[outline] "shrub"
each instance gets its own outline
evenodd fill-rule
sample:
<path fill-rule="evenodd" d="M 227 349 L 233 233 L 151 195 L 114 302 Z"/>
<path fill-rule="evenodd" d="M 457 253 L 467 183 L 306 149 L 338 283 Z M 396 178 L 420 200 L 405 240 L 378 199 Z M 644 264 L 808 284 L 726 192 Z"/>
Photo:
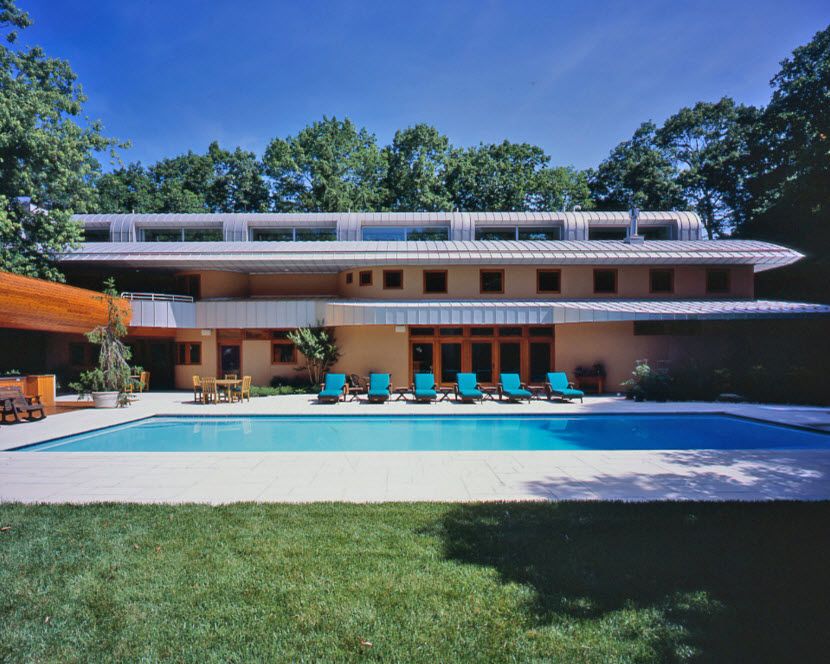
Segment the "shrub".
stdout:
<path fill-rule="evenodd" d="M 312 385 L 319 385 L 325 373 L 341 356 L 332 330 L 319 326 L 314 328 L 301 328 L 290 333 L 288 337 L 302 355 L 309 380 Z"/>

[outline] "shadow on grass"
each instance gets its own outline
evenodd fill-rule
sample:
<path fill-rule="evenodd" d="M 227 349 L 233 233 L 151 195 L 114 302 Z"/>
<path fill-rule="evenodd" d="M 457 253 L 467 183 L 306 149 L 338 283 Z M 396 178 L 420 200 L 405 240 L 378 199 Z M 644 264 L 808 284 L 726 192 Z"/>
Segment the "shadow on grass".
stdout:
<path fill-rule="evenodd" d="M 638 611 L 663 628 L 674 628 L 676 642 L 663 644 L 669 661 L 679 646 L 692 648 L 701 662 L 827 661 L 830 646 L 830 503 L 826 503 L 644 503 L 472 504 L 453 507 L 438 526 L 447 559 L 494 568 L 503 582 L 529 585 L 535 592 L 533 614 L 540 625 L 568 622 L 607 621 L 625 614 L 636 631 Z"/>

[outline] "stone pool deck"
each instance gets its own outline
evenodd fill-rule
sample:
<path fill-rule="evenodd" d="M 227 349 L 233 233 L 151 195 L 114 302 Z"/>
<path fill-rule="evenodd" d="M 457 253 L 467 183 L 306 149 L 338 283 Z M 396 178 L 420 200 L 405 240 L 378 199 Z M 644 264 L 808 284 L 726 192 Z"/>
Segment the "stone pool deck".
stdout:
<path fill-rule="evenodd" d="M 284 501 L 288 502 L 333 501 L 369 502 L 388 501 L 553 500 L 571 499 L 658 500 L 830 500 L 830 435 L 827 449 L 783 451 L 762 450 L 478 452 L 320 452 L 168 453 L 13 452 L 10 448 L 156 415 L 252 414 L 372 414 L 637 413 L 725 413 L 830 432 L 830 409 L 749 404 L 693 403 L 638 404 L 616 397 L 588 397 L 584 404 L 536 401 L 522 405 L 496 402 L 468 405 L 446 402 L 428 405 L 398 402 L 377 405 L 355 402 L 321 406 L 305 395 L 259 398 L 249 402 L 208 406 L 193 404 L 188 392 L 146 393 L 128 408 L 111 411 L 83 409 L 50 417 L 44 422 L 0 427 L 0 501 L 49 502 L 185 502 Z"/>

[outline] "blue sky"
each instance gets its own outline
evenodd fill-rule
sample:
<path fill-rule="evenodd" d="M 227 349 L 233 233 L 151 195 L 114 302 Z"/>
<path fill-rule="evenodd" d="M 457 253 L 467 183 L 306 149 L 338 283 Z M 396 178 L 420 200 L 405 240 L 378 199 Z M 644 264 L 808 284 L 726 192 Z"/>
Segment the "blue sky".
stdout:
<path fill-rule="evenodd" d="M 49 54 L 69 59 L 88 95 L 87 115 L 102 120 L 109 135 L 133 141 L 122 159 L 147 163 L 191 149 L 202 152 L 214 138 L 225 147 L 241 146 L 260 153 L 271 137 L 290 135 L 323 115 L 348 116 L 387 143 L 397 129 L 421 122 L 433 124 L 459 146 L 506 139 L 540 144 L 552 157 L 552 162 L 581 168 L 595 165 L 647 118 L 660 121 L 683 106 L 728 95 L 744 103 L 763 104 L 769 99 L 769 81 L 783 58 L 830 22 L 830 3 L 809 1 L 695 2 L 414 1 L 280 2 L 261 0 L 98 0 L 18 0 L 36 21 L 20 41 L 43 46 Z"/>

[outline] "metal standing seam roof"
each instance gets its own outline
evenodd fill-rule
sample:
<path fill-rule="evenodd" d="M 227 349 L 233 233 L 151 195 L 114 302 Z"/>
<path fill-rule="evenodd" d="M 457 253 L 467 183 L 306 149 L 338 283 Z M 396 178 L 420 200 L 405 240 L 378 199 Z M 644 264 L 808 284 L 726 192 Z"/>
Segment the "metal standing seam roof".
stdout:
<path fill-rule="evenodd" d="M 641 244 L 629 244 L 622 241 L 439 241 L 417 242 L 343 241 L 323 242 L 141 242 L 90 243 L 62 255 L 60 261 L 68 263 L 92 263 L 139 267 L 194 269 L 212 269 L 256 273 L 291 272 L 331 273 L 359 267 L 394 265 L 673 265 L 753 265 L 756 272 L 788 265 L 801 259 L 803 255 L 792 249 L 764 242 L 744 240 L 647 241 Z"/>
<path fill-rule="evenodd" d="M 557 324 L 595 322 L 667 320 L 710 320 L 798 318 L 830 315 L 830 306 L 809 303 L 739 300 L 571 300 L 545 301 L 530 300 L 402 301 L 353 300 L 311 298 L 307 299 L 235 300 L 202 301 L 191 303 L 152 301 L 133 301 L 131 325 L 139 327 L 182 328 L 223 328 L 301 327 L 321 322 L 334 326 L 369 325 L 466 325 Z"/>

